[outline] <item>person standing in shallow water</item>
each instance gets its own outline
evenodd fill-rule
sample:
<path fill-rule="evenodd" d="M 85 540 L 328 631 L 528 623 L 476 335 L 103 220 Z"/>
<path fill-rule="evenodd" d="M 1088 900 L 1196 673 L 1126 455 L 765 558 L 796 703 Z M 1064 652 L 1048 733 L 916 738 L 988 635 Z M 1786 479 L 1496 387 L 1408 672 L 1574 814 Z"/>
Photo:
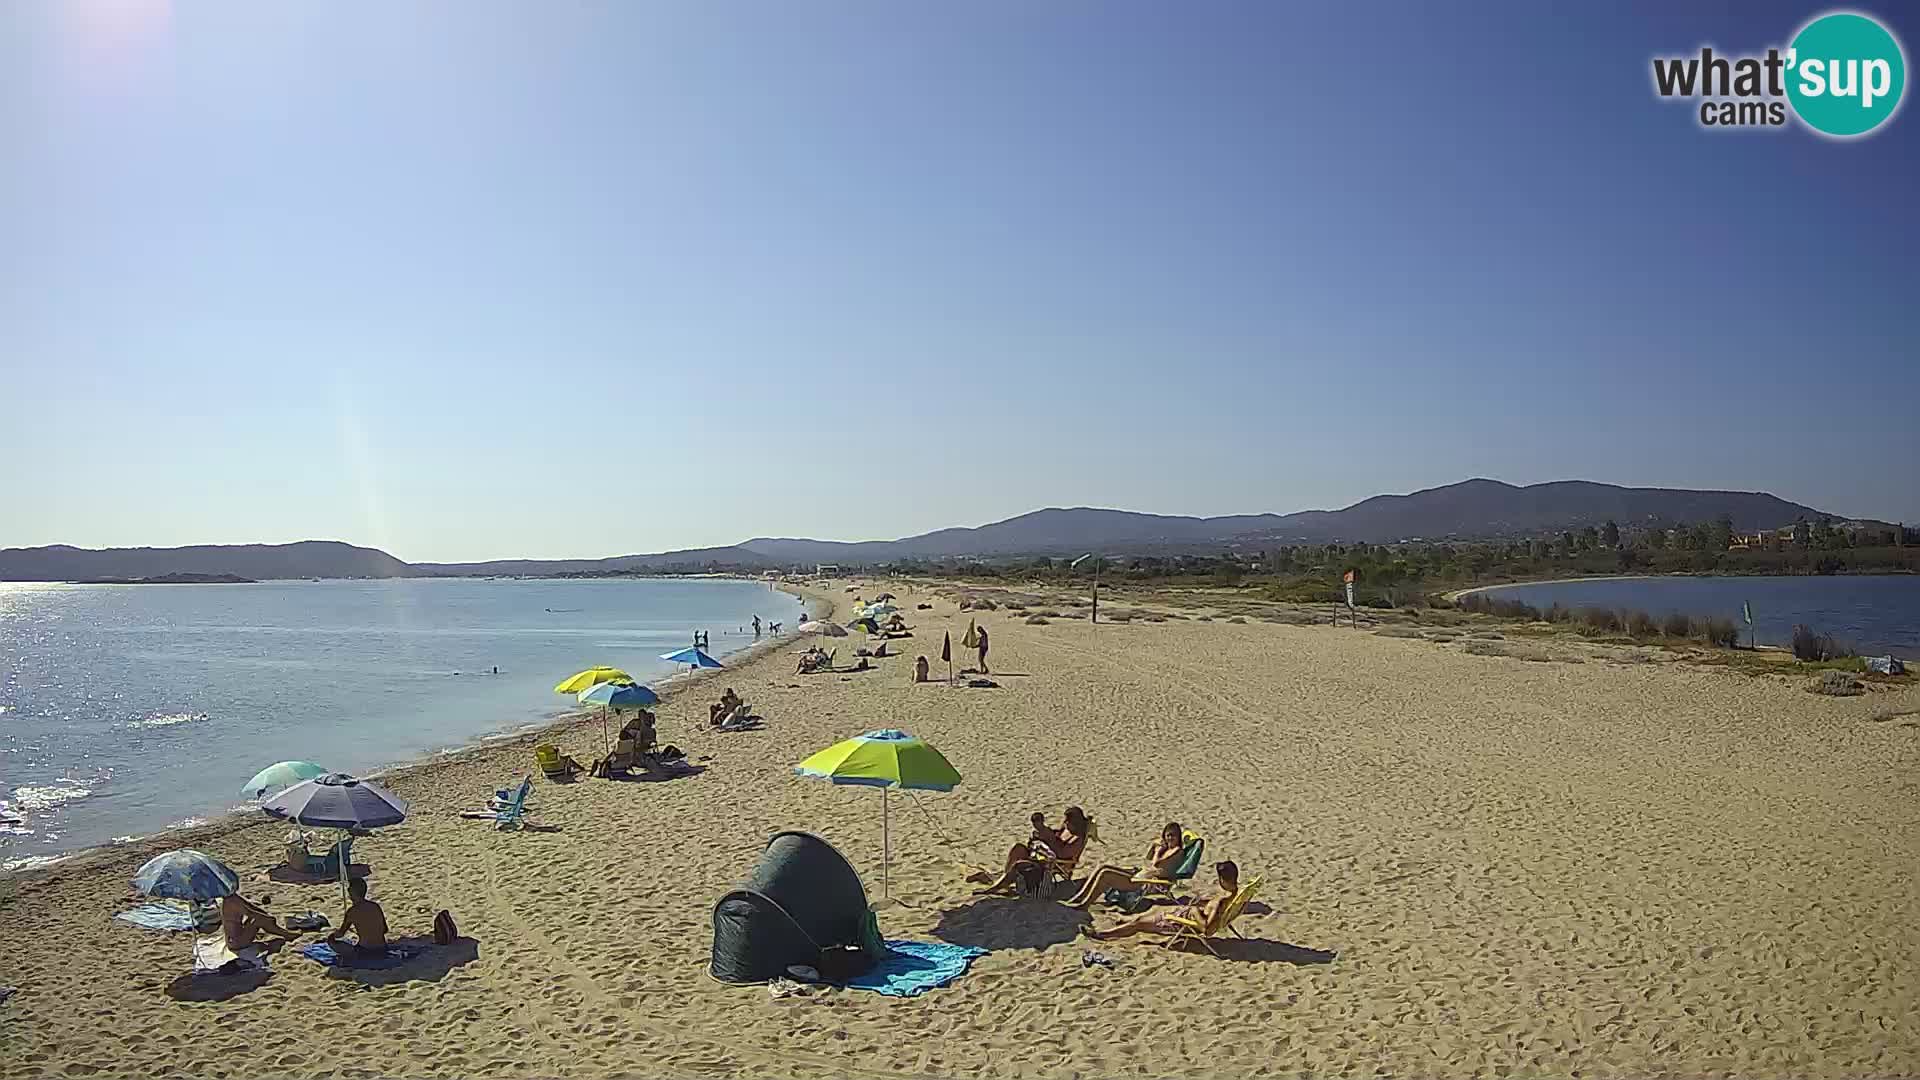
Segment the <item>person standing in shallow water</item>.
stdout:
<path fill-rule="evenodd" d="M 976 628 L 976 634 L 978 658 L 978 669 L 981 674 L 990 674 L 988 666 L 989 637 L 987 629 L 983 625 Z"/>
<path fill-rule="evenodd" d="M 761 636 L 762 630 L 762 625 L 760 617 L 756 614 L 752 620 L 752 624 L 754 636 L 757 640 Z"/>

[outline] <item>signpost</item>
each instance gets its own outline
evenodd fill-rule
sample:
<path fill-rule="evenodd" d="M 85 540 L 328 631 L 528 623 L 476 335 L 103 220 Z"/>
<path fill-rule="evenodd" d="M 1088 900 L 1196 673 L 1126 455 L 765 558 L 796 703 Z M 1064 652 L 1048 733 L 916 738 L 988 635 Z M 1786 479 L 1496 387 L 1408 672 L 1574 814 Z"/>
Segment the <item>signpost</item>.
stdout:
<path fill-rule="evenodd" d="M 1346 603 L 1349 611 L 1350 622 L 1357 630 L 1357 611 L 1355 599 L 1356 571 L 1350 569 L 1345 572 L 1344 578 Z"/>

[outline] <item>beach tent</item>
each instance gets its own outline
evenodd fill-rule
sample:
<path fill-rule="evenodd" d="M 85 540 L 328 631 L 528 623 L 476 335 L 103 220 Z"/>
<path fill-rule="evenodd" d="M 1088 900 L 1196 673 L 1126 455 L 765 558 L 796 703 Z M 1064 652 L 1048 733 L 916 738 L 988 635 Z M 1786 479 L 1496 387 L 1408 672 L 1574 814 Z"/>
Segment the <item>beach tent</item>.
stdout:
<path fill-rule="evenodd" d="M 830 843 L 808 832 L 786 831 L 774 835 L 747 879 L 720 898 L 713 911 L 713 942 L 709 973 L 725 983 L 764 982 L 783 975 L 791 965 L 815 966 L 824 948 L 859 944 L 869 906 L 860 879 L 850 863 Z"/>

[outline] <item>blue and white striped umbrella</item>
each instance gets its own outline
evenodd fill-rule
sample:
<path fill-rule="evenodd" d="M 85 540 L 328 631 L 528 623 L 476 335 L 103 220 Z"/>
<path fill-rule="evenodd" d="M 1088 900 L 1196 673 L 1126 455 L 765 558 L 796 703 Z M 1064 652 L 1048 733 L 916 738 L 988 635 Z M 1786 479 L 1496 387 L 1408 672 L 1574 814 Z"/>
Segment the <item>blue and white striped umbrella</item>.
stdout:
<path fill-rule="evenodd" d="M 238 877 L 233 870 L 202 852 L 192 849 L 179 849 L 154 857 L 141 867 L 132 880 L 133 888 L 146 895 L 188 901 L 207 901 L 231 895 L 238 891 Z"/>

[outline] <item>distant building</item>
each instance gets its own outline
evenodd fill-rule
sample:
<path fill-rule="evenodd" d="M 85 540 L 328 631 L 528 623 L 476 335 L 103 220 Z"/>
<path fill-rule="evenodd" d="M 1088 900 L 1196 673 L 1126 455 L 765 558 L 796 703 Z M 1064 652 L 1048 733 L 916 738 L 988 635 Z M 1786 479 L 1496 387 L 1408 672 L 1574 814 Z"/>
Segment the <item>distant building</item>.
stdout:
<path fill-rule="evenodd" d="M 830 577 L 837 576 L 839 568 L 836 564 L 817 564 L 816 569 L 816 575 L 823 577 Z"/>

